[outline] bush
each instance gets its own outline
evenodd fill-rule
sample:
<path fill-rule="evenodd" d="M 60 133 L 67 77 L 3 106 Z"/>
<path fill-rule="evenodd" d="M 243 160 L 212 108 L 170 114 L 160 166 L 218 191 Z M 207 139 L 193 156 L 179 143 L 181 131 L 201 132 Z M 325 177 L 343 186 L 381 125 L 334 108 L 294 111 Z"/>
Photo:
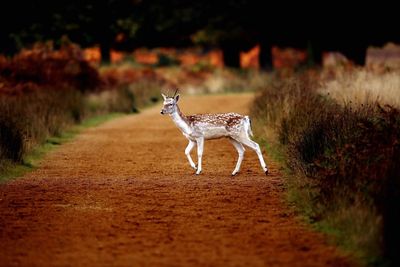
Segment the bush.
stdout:
<path fill-rule="evenodd" d="M 9 160 L 15 162 L 20 162 L 22 158 L 25 148 L 23 132 L 16 128 L 14 124 L 12 123 L 6 118 L 2 116 L 0 119 L 0 170 L 3 168 L 2 164 L 4 160 Z"/>
<path fill-rule="evenodd" d="M 34 90 L 43 87 L 52 87 L 53 89 L 66 88 L 72 88 L 84 91 L 96 89 L 101 83 L 101 79 L 97 70 L 84 60 L 83 53 L 78 46 L 71 44 L 64 45 L 58 50 L 54 49 L 52 43 L 43 44 L 39 43 L 29 50 L 23 50 L 12 58 L 8 60 L 4 58 L 0 61 L 0 81 L 2 85 L 0 89 L 1 93 L 17 94 L 29 90 Z"/>
<path fill-rule="evenodd" d="M 36 145 L 42 142 L 48 137 L 52 135 L 57 135 L 68 125 L 79 122 L 84 115 L 83 100 L 83 96 L 79 91 L 73 90 L 63 90 L 43 89 L 16 96 L 0 95 L 0 128 L 1 132 L 0 137 L 0 154 L 2 158 L 11 160 L 17 162 L 21 162 L 24 155 L 32 149 Z"/>
<path fill-rule="evenodd" d="M 133 112 L 158 100 L 164 80 L 153 71 L 149 69 L 137 70 L 124 66 L 115 69 L 111 68 L 101 74 L 84 60 L 82 51 L 75 45 L 71 44 L 63 45 L 59 50 L 55 50 L 51 43 L 35 45 L 32 50 L 24 50 L 14 57 L 9 59 L 0 56 L 0 173 L 8 166 L 17 163 L 22 163 L 26 155 L 37 145 L 45 141 L 48 137 L 60 134 L 67 126 L 76 123 L 87 117 L 114 112 Z"/>
<path fill-rule="evenodd" d="M 158 61 L 155 65 L 155 67 L 160 67 L 173 66 L 181 64 L 179 63 L 181 62 L 177 59 L 171 56 L 164 53 L 158 53 Z"/>
<path fill-rule="evenodd" d="M 292 179 L 298 180 L 290 182 L 299 195 L 306 196 L 299 201 L 308 202 L 298 204 L 312 208 L 310 214 L 314 221 L 322 221 L 343 231 L 342 242 L 348 243 L 359 252 L 365 261 L 375 261 L 382 256 L 394 266 L 399 263 L 398 257 L 400 234 L 398 227 L 400 223 L 400 159 L 400 111 L 392 106 L 381 106 L 375 103 L 354 107 L 350 105 L 340 105 L 328 96 L 319 95 L 316 91 L 318 82 L 312 82 L 304 78 L 285 81 L 276 81 L 262 91 L 255 100 L 252 112 L 256 119 L 268 126 L 274 128 L 275 137 L 285 149 L 287 157 L 287 164 L 295 174 Z M 372 221 L 362 221 L 355 217 L 361 214 Z"/>

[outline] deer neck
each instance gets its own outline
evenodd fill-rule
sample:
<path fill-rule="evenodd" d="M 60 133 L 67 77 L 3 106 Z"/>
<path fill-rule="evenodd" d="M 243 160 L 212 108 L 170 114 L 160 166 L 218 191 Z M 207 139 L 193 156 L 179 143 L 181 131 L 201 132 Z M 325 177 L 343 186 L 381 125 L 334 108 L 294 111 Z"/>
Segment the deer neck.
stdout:
<path fill-rule="evenodd" d="M 184 134 L 188 134 L 188 135 L 192 132 L 188 123 L 187 120 L 186 116 L 181 112 L 178 106 L 176 106 L 176 111 L 170 115 L 172 119 L 176 125 L 183 133 Z"/>

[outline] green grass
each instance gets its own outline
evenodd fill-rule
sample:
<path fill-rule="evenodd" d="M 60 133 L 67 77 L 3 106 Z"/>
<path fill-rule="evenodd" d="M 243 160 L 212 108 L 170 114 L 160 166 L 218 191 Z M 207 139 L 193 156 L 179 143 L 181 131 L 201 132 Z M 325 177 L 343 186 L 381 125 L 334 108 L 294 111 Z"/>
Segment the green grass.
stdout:
<path fill-rule="evenodd" d="M 274 145 L 272 142 L 268 142 L 267 140 L 263 139 L 256 139 L 260 146 L 265 148 L 266 153 L 271 157 L 277 162 L 281 165 L 281 168 L 284 168 L 285 158 L 286 160 L 285 155 L 282 148 L 277 144 Z"/>
<path fill-rule="evenodd" d="M 318 208 L 313 203 L 313 190 L 306 184 L 302 184 L 306 178 L 300 178 L 295 175 L 301 175 L 292 171 L 287 165 L 287 156 L 285 152 L 285 147 L 279 143 L 269 140 L 264 137 L 255 139 L 266 152 L 279 166 L 279 170 L 283 178 L 285 190 L 285 198 L 290 208 L 293 209 L 299 219 L 317 231 L 326 234 L 329 243 L 337 246 L 354 261 L 361 266 L 386 266 L 386 261 L 376 253 L 379 251 L 379 239 L 374 242 L 368 242 L 373 238 L 380 235 L 372 231 L 379 231 L 380 229 L 375 225 L 377 224 L 375 215 L 370 212 L 359 207 L 354 207 L 333 212 L 323 218 L 317 218 L 315 213 Z M 365 236 L 365 240 L 360 240 L 358 236 Z"/>
<path fill-rule="evenodd" d="M 73 138 L 84 130 L 88 128 L 95 127 L 105 122 L 124 115 L 125 114 L 119 113 L 111 113 L 109 114 L 96 116 L 88 119 L 84 120 L 81 124 L 72 126 L 67 130 L 63 132 L 59 135 L 50 137 L 42 144 L 33 149 L 28 155 L 24 157 L 23 162 L 19 164 L 8 162 L 4 163 L 4 168 L 0 174 L 0 184 L 16 178 L 20 177 L 29 172 L 37 168 L 45 155 L 51 151 L 58 148 L 61 145 L 72 140 Z"/>
<path fill-rule="evenodd" d="M 329 243 L 339 246 L 348 256 L 362 266 L 365 262 L 372 263 L 379 263 L 383 260 L 377 256 L 366 255 L 362 251 L 357 249 L 356 246 L 365 245 L 354 242 L 352 235 L 355 226 L 348 222 L 345 225 L 343 222 L 337 223 L 338 220 L 343 220 L 348 217 L 341 218 L 338 214 L 333 214 L 334 217 L 326 218 L 316 222 L 315 215 L 315 211 L 316 207 L 311 202 L 312 195 L 311 194 L 312 190 L 305 185 L 299 184 L 302 180 L 296 177 L 297 173 L 295 173 L 285 164 L 287 160 L 284 147 L 278 143 L 262 138 L 256 140 L 265 150 L 269 157 L 270 157 L 279 165 L 279 169 L 283 179 L 285 189 L 285 197 L 289 206 L 296 214 L 298 219 L 305 223 L 317 231 L 326 234 Z M 366 214 L 361 214 L 365 216 L 360 216 L 360 220 L 367 220 L 372 218 L 365 218 Z M 369 249 L 371 251 L 378 248 L 374 247 Z M 338 225 L 343 225 L 343 227 L 338 228 Z M 355 212 L 352 210 L 348 212 Z"/>
<path fill-rule="evenodd" d="M 293 207 L 301 221 L 305 222 L 309 224 L 313 224 L 313 210 L 309 200 L 309 196 L 307 196 L 308 190 L 299 190 L 300 186 L 295 182 L 300 181 L 294 176 L 296 175 L 286 164 L 287 156 L 286 156 L 284 147 L 278 143 L 261 138 L 257 140 L 261 147 L 265 148 L 266 153 L 279 165 L 279 170 L 283 178 L 284 186 L 286 190 L 285 193 L 285 197 L 288 204 Z"/>

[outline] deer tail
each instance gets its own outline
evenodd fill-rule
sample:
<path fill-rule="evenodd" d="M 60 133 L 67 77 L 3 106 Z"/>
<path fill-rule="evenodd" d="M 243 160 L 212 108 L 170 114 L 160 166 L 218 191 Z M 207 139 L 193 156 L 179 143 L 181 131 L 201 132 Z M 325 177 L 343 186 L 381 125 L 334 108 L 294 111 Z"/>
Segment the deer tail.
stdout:
<path fill-rule="evenodd" d="M 245 122 L 244 124 L 246 133 L 250 136 L 253 137 L 253 133 L 251 127 L 251 118 L 250 120 L 249 116 L 245 116 Z"/>

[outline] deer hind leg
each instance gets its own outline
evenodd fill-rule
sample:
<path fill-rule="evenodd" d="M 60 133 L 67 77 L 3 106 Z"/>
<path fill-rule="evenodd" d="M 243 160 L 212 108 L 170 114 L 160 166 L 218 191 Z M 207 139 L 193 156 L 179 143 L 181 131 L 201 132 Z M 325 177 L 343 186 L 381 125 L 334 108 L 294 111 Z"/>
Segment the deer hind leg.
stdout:
<path fill-rule="evenodd" d="M 239 172 L 244 155 L 245 149 L 241 143 L 235 140 L 230 138 L 230 141 L 236 149 L 238 153 L 238 158 L 235 169 L 234 170 L 232 173 L 232 176 L 236 175 Z"/>
<path fill-rule="evenodd" d="M 191 167 L 195 169 L 195 170 L 197 169 L 195 164 L 192 159 L 190 153 L 193 148 L 194 147 L 196 143 L 193 141 L 189 140 L 189 142 L 185 150 L 185 153 L 187 157 Z"/>
<path fill-rule="evenodd" d="M 197 168 L 196 175 L 200 174 L 202 170 L 202 159 L 204 144 L 204 138 L 198 138 L 197 140 L 196 138 L 197 147 L 198 163 Z"/>
<path fill-rule="evenodd" d="M 259 144 L 253 141 L 246 135 L 241 135 L 235 140 L 245 145 L 252 149 L 256 152 L 260 162 L 260 164 L 262 168 L 266 175 L 268 174 L 268 169 L 266 164 L 263 158 Z"/>

